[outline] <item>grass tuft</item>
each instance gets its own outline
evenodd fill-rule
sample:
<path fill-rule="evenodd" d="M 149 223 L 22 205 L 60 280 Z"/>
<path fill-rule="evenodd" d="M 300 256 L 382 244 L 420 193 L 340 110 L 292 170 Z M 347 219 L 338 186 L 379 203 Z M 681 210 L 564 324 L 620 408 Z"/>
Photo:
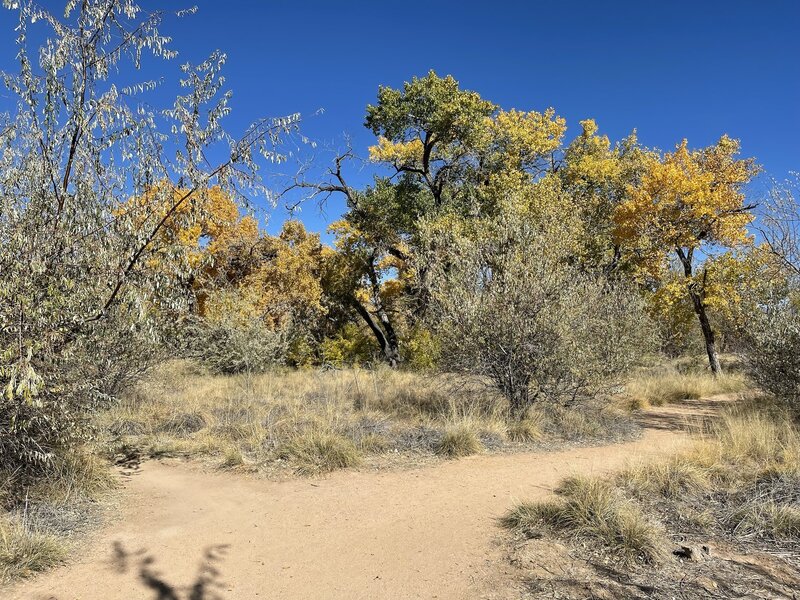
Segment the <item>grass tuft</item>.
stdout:
<path fill-rule="evenodd" d="M 0 581 L 6 582 L 15 579 L 29 577 L 59 564 L 66 558 L 67 548 L 53 535 L 35 532 L 28 530 L 15 520 L 0 516 Z"/>
<path fill-rule="evenodd" d="M 468 423 L 459 423 L 446 428 L 441 439 L 436 447 L 436 452 L 441 455 L 453 458 L 466 456 L 478 453 L 484 448 L 473 427 Z"/>
<path fill-rule="evenodd" d="M 708 475 L 702 467 L 683 455 L 677 455 L 665 460 L 637 464 L 623 471 L 619 476 L 619 480 L 638 497 L 643 498 L 655 496 L 674 499 L 683 497 L 687 494 L 697 492 L 707 487 L 709 483 Z"/>
<path fill-rule="evenodd" d="M 352 440 L 337 434 L 317 431 L 312 429 L 298 435 L 280 452 L 283 458 L 290 460 L 295 470 L 301 475 L 316 475 L 356 466 L 361 462 L 361 455 Z"/>
<path fill-rule="evenodd" d="M 545 530 L 593 540 L 602 544 L 625 561 L 636 560 L 647 563 L 659 562 L 664 554 L 661 538 L 661 530 L 648 519 L 637 505 L 626 499 L 609 481 L 599 478 L 573 477 L 565 480 L 557 491 L 562 499 L 539 502 L 530 502 L 518 505 L 501 519 L 501 524 L 510 529 L 529 531 Z"/>
<path fill-rule="evenodd" d="M 518 421 L 513 421 L 508 424 L 507 431 L 507 435 L 510 440 L 514 442 L 525 443 L 530 443 L 538 441 L 543 437 L 540 422 L 531 418 L 526 418 Z"/>

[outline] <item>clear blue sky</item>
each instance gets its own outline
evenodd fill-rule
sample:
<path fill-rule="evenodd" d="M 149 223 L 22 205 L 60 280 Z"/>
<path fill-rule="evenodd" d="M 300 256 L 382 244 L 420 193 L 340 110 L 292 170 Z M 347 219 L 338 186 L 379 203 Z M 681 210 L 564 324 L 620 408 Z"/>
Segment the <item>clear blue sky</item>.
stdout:
<path fill-rule="evenodd" d="M 712 143 L 724 132 L 742 140 L 744 154 L 756 157 L 770 175 L 780 178 L 800 167 L 800 1 L 774 1 L 566 2 L 323 1 L 185 0 L 199 6 L 198 14 L 167 27 L 184 59 L 198 61 L 216 47 L 229 54 L 228 82 L 235 95 L 229 127 L 236 133 L 258 116 L 325 109 L 325 113 L 304 123 L 304 132 L 325 146 L 341 147 L 344 134 L 350 134 L 356 151 L 364 156 L 373 137 L 362 127 L 366 104 L 374 100 L 379 83 L 394 86 L 431 69 L 455 76 L 463 85 L 506 108 L 541 110 L 551 105 L 570 123 L 569 137 L 576 135 L 578 119 L 594 117 L 603 131 L 616 140 L 637 127 L 642 143 L 668 149 L 685 136 L 693 147 Z M 312 205 L 303 210 L 302 218 L 312 229 L 323 229 L 341 207 L 333 203 L 322 217 Z M 2 13 L 3 66 L 8 64 L 13 22 L 7 10 Z M 177 2 L 144 0 L 145 7 L 181 8 Z M 279 210 L 272 216 L 271 231 L 285 218 Z M 354 175 L 354 182 L 369 181 L 368 172 Z M 64 3 L 46 0 L 41 3 L 58 7 Z"/>

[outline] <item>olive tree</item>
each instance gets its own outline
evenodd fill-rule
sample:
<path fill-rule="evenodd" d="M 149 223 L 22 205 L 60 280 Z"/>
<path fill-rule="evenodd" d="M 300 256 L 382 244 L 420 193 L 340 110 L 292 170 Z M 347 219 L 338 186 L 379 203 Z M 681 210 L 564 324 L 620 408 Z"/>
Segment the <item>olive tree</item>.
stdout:
<path fill-rule="evenodd" d="M 490 218 L 467 220 L 450 218 L 428 224 L 423 230 L 425 267 L 430 270 L 432 313 L 442 344 L 440 365 L 446 372 L 476 376 L 501 392 L 509 402 L 511 415 L 520 419 L 536 401 L 577 402 L 598 394 L 645 351 L 650 328 L 645 324 L 641 302 L 636 295 L 608 283 L 608 279 L 588 272 L 575 263 L 572 252 L 575 236 L 565 212 L 548 215 L 518 207 L 514 201 Z M 540 184 L 532 188 L 540 207 L 566 206 L 551 185 Z"/>
<path fill-rule="evenodd" d="M 259 174 L 259 153 L 271 161 L 281 158 L 276 145 L 298 122 L 299 116 L 258 121 L 238 140 L 225 133 L 222 122 L 231 109 L 221 70 L 226 56 L 216 50 L 200 65 L 182 64 L 177 72 L 181 92 L 161 108 L 152 105 L 149 94 L 162 79 L 144 80 L 139 69 L 144 61 L 168 70 L 178 55 L 160 29 L 166 20 L 184 17 L 190 12 L 145 12 L 132 0 L 70 0 L 60 16 L 30 2 L 2 1 L 17 17 L 17 72 L 2 73 L 9 109 L 0 119 L 0 438 L 0 468 L 33 473 L 47 465 L 57 451 L 84 436 L 87 416 L 126 376 L 125 372 L 110 377 L 103 365 L 120 364 L 116 357 L 139 352 L 143 358 L 164 324 L 173 323 L 186 305 L 183 282 L 194 267 L 180 246 L 158 248 L 159 257 L 170 254 L 172 270 L 152 268 L 160 231 L 174 219 L 184 219 L 186 227 L 199 218 L 203 203 L 194 201 L 210 187 L 217 184 L 239 198 L 266 191 Z M 141 196 L 158 184 L 164 201 L 151 204 L 128 203 L 129 198 Z M 45 40 L 34 46 L 29 39 Z M 219 158 L 215 166 L 208 157 Z"/>
<path fill-rule="evenodd" d="M 800 179 L 794 173 L 794 179 L 775 186 L 764 204 L 760 230 L 766 248 L 776 260 L 777 267 L 763 277 L 769 281 L 769 297 L 761 300 L 745 331 L 745 354 L 751 369 L 752 376 L 762 388 L 784 402 L 800 416 L 800 206 L 797 194 L 800 189 Z"/>

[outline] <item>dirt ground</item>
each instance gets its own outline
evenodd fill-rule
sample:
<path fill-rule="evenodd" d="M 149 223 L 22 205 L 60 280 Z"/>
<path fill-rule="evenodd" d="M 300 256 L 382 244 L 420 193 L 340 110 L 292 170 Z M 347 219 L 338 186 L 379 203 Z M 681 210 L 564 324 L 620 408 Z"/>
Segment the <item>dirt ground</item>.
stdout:
<path fill-rule="evenodd" d="M 275 482 L 235 474 L 205 472 L 178 462 L 150 461 L 124 472 L 119 514 L 69 564 L 0 593 L 8 599 L 89 600 L 258 598 L 273 599 L 448 599 L 498 597 L 508 575 L 496 519 L 518 500 L 546 497 L 563 477 L 573 474 L 598 474 L 620 468 L 629 460 L 671 452 L 686 441 L 685 426 L 713 410 L 713 402 L 697 402 L 686 406 L 655 409 L 642 415 L 643 435 L 639 440 L 606 446 L 539 453 L 476 456 L 415 470 L 384 472 L 339 472 L 324 478 Z"/>

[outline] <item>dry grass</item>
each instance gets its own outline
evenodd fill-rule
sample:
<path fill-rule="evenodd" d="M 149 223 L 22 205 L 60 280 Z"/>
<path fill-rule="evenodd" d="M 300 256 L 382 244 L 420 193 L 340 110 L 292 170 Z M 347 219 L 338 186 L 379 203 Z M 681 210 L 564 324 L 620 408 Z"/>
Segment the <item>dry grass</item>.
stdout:
<path fill-rule="evenodd" d="M 368 462 L 373 466 L 398 463 L 398 457 L 413 461 L 438 457 L 456 457 L 487 450 L 527 447 L 547 441 L 605 436 L 609 429 L 619 429 L 623 421 L 616 417 L 600 422 L 582 408 L 574 410 L 544 408 L 520 422 L 508 420 L 506 404 L 483 386 L 461 380 L 456 385 L 444 378 L 386 369 L 329 371 L 283 370 L 256 376 L 218 376 L 200 372 L 187 362 L 176 362 L 165 366 L 118 405 L 98 417 L 100 429 L 108 434 L 100 441 L 107 455 L 117 459 L 141 455 L 154 457 L 187 456 L 202 458 L 222 468 L 315 474 Z"/>
<path fill-rule="evenodd" d="M 673 363 L 653 369 L 644 370 L 630 379 L 626 386 L 624 395 L 631 408 L 644 408 L 689 400 L 699 399 L 721 394 L 739 393 L 752 386 L 743 374 L 733 369 L 714 377 L 709 371 L 681 367 L 680 363 Z"/>
<path fill-rule="evenodd" d="M 436 447 L 436 452 L 441 455 L 453 458 L 471 455 L 480 452 L 483 448 L 482 444 L 477 434 L 473 425 L 467 422 L 463 422 L 452 425 L 446 428 L 441 439 Z"/>
<path fill-rule="evenodd" d="M 289 442 L 281 452 L 280 456 L 291 460 L 297 473 L 305 475 L 315 475 L 358 465 L 361 460 L 360 453 L 351 439 L 334 433 L 309 430 L 297 436 Z"/>
<path fill-rule="evenodd" d="M 7 581 L 30 576 L 62 562 L 68 554 L 73 538 L 101 524 L 102 507 L 97 503 L 115 484 L 107 463 L 83 449 L 73 449 L 72 451 L 55 457 L 43 476 L 33 481 L 22 480 L 13 475 L 0 474 L 0 497 L 6 510 L 0 512 L 0 581 Z"/>
<path fill-rule="evenodd" d="M 800 543 L 800 530 L 795 519 L 800 512 L 800 437 L 796 425 L 788 415 L 772 414 L 750 408 L 740 408 L 724 414 L 714 425 L 712 430 L 689 449 L 665 460 L 634 466 L 619 475 L 620 483 L 636 496 L 658 503 L 665 498 L 673 513 L 684 514 L 692 503 L 708 505 L 715 518 L 707 521 L 702 529 L 718 529 L 736 537 L 747 536 L 768 539 L 794 539 Z"/>
<path fill-rule="evenodd" d="M 663 533 L 645 515 L 637 505 L 624 497 L 609 481 L 598 478 L 574 477 L 564 481 L 556 492 L 562 497 L 558 500 L 519 504 L 500 520 L 505 527 L 530 533 L 543 530 L 596 541 L 627 561 L 637 560 L 648 563 L 658 562 L 664 556 Z"/>
<path fill-rule="evenodd" d="M 680 544 L 687 544 L 686 535 L 697 535 L 703 544 L 710 537 L 723 537 L 752 549 L 754 542 L 763 549 L 800 550 L 800 432 L 789 414 L 765 411 L 764 407 L 740 406 L 721 415 L 706 433 L 700 436 L 689 448 L 663 459 L 635 464 L 613 477 L 598 479 L 573 478 L 563 482 L 556 500 L 518 504 L 501 521 L 506 527 L 527 533 L 538 531 L 591 541 L 615 559 L 620 556 L 652 563 L 665 556 L 669 532 L 676 532 Z"/>
<path fill-rule="evenodd" d="M 524 419 L 509 423 L 507 429 L 507 435 L 510 440 L 515 442 L 526 443 L 534 442 L 540 440 L 543 436 L 541 418 L 536 418 L 529 416 Z"/>
<path fill-rule="evenodd" d="M 0 516 L 0 582 L 7 582 L 15 579 L 28 577 L 57 565 L 65 559 L 67 554 L 67 549 L 63 541 L 54 535 L 32 531 L 16 519 Z"/>

